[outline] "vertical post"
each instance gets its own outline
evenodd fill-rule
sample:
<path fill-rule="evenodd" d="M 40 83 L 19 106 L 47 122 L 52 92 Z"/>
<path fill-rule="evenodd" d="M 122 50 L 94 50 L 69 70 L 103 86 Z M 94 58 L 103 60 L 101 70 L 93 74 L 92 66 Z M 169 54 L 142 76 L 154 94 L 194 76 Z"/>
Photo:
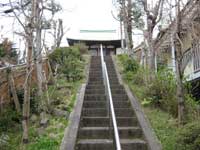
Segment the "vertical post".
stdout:
<path fill-rule="evenodd" d="M 4 112 L 3 111 L 3 97 L 1 95 L 0 100 L 0 113 Z"/>
<path fill-rule="evenodd" d="M 174 42 L 173 33 L 171 33 L 171 55 L 172 65 L 172 69 L 175 74 L 176 74 L 176 68 L 175 55 L 175 47 Z"/>
<path fill-rule="evenodd" d="M 157 63 L 157 52 L 155 52 L 155 73 L 157 73 L 158 66 Z"/>
<path fill-rule="evenodd" d="M 120 20 L 120 29 L 121 43 L 121 49 L 125 50 L 124 49 L 124 45 L 123 34 L 123 28 L 122 30 L 123 26 L 122 20 Z"/>

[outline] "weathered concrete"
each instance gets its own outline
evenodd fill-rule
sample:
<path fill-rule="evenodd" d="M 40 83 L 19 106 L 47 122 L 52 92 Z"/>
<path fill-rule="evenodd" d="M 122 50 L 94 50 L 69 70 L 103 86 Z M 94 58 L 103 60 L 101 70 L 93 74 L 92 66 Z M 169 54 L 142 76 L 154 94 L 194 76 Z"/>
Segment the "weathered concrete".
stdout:
<path fill-rule="evenodd" d="M 134 108 L 136 116 L 138 119 L 140 125 L 143 131 L 145 138 L 148 143 L 149 149 L 152 150 L 162 150 L 162 148 L 161 144 L 157 138 L 154 131 L 153 130 L 148 119 L 143 111 L 141 106 L 137 99 L 133 94 L 128 86 L 125 84 L 123 82 L 121 74 L 120 74 L 116 63 L 114 58 L 112 57 L 114 65 L 115 65 L 117 75 L 120 83 L 124 86 L 129 99 L 130 99 L 132 107 Z"/>

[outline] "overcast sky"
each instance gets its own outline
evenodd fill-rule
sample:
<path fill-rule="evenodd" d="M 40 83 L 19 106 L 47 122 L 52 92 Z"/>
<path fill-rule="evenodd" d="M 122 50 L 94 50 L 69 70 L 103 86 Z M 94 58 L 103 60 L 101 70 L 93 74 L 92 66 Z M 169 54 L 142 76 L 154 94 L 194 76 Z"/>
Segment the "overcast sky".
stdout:
<path fill-rule="evenodd" d="M 115 10 L 112 3 L 113 0 L 55 0 L 59 3 L 60 3 L 63 9 L 60 13 L 55 16 L 59 18 L 63 19 L 65 30 L 70 29 L 65 35 L 64 38 L 64 43 L 66 38 L 67 37 L 75 38 L 96 39 L 119 39 L 120 37 L 119 26 L 119 22 L 114 19 L 111 12 Z M 4 37 L 8 37 L 13 41 L 20 43 L 19 41 L 23 39 L 22 38 L 15 35 L 15 34 L 12 33 L 20 28 L 16 24 L 16 19 L 14 22 L 14 18 L 4 17 L 1 13 L 3 9 L 1 7 L 0 23 L 0 27 L 4 27 L 0 30 L 0 34 Z M 99 34 L 94 33 L 86 34 L 78 32 L 81 30 L 114 30 L 118 31 L 116 33 L 106 34 L 101 33 Z M 134 38 L 136 44 L 137 42 L 138 44 L 138 39 L 142 39 L 138 36 Z M 9 0 L 0 0 L 0 3 L 5 3 L 9 2 Z M 53 39 L 49 39 L 51 43 L 51 41 Z"/>
<path fill-rule="evenodd" d="M 70 28 L 69 33 L 68 31 L 67 36 L 74 37 L 74 38 L 78 37 L 83 38 L 89 38 L 94 37 L 99 38 L 103 38 L 103 34 L 96 34 L 96 35 L 93 33 L 89 34 L 89 37 L 83 34 L 84 33 L 79 33 L 79 30 L 115 30 L 118 32 L 115 34 L 105 35 L 105 39 L 107 36 L 115 38 L 119 38 L 119 22 L 114 19 L 111 13 L 112 10 L 114 10 L 112 3 L 112 0 L 56 0 L 61 4 L 63 8 L 62 17 L 64 21 L 65 26 Z"/>

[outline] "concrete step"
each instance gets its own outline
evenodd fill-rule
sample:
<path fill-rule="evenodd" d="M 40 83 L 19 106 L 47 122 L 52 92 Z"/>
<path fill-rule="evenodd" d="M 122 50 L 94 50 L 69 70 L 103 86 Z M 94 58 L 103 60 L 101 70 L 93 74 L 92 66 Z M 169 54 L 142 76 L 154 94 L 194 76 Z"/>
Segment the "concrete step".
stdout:
<path fill-rule="evenodd" d="M 86 139 L 82 140 L 79 140 L 77 144 L 76 150 L 114 150 L 114 148 L 112 140 L 108 139 Z"/>
<path fill-rule="evenodd" d="M 83 108 L 82 111 L 82 116 L 85 117 L 106 117 L 107 115 L 107 109 L 105 108 Z"/>
<path fill-rule="evenodd" d="M 106 100 L 106 96 L 101 94 L 85 94 L 84 99 L 84 101 L 102 101 Z"/>
<path fill-rule="evenodd" d="M 118 127 L 127 127 L 138 126 L 138 122 L 136 117 L 118 117 L 116 118 Z"/>
<path fill-rule="evenodd" d="M 116 116 L 117 117 L 134 117 L 135 115 L 135 113 L 132 108 L 114 108 Z"/>
<path fill-rule="evenodd" d="M 115 89 L 111 87 L 111 90 L 112 94 L 121 94 L 125 95 L 126 94 L 125 90 L 120 88 L 116 89 Z"/>
<path fill-rule="evenodd" d="M 108 74 L 109 77 L 117 77 L 117 74 L 113 73 L 115 74 Z"/>
<path fill-rule="evenodd" d="M 103 70 L 100 68 L 91 68 L 88 70 L 92 73 L 97 72 L 101 72 Z"/>
<path fill-rule="evenodd" d="M 106 117 L 107 115 L 107 108 L 83 108 L 82 111 L 82 116 L 87 117 Z M 115 113 L 116 117 L 135 117 L 135 113 L 132 108 L 115 108 Z"/>
<path fill-rule="evenodd" d="M 105 127 L 109 126 L 109 118 L 107 117 L 82 117 L 81 120 L 80 124 L 81 126 L 79 127 Z"/>
<path fill-rule="evenodd" d="M 107 106 L 107 105 L 106 101 L 84 101 L 83 106 L 83 108 L 106 108 Z"/>
<path fill-rule="evenodd" d="M 96 67 L 101 68 L 101 63 L 97 64 L 92 64 L 90 65 L 90 69 L 94 68 L 98 68 Z"/>
<path fill-rule="evenodd" d="M 86 89 L 85 92 L 85 94 L 105 94 L 105 90 L 103 89 Z"/>
<path fill-rule="evenodd" d="M 103 75 L 101 74 L 90 74 L 89 78 L 102 78 L 103 80 Z"/>
<path fill-rule="evenodd" d="M 113 85 L 119 84 L 119 81 L 117 80 L 110 80 L 110 84 Z"/>
<path fill-rule="evenodd" d="M 81 120 L 81 127 L 104 127 L 109 126 L 110 120 L 110 118 L 106 117 L 83 117 Z M 127 127 L 136 126 L 138 125 L 138 121 L 137 121 L 136 117 L 118 117 L 116 118 L 118 127 Z"/>
<path fill-rule="evenodd" d="M 76 145 L 76 150 L 116 150 L 113 142 L 113 128 L 110 128 L 111 118 L 110 120 L 109 110 L 105 93 L 105 87 L 103 83 L 101 63 L 101 58 L 98 56 L 96 56 L 91 58 L 91 63 L 88 82 L 85 92 L 83 106 L 81 114 L 81 118 L 79 127 L 77 144 Z M 148 150 L 147 144 L 144 140 L 142 129 L 140 127 L 134 111 L 131 106 L 130 102 L 123 86 L 119 84 L 119 82 L 114 65 L 110 56 L 106 56 L 105 59 L 107 66 L 109 79 L 110 81 L 112 95 L 117 124 L 119 133 L 122 150 Z"/>
<path fill-rule="evenodd" d="M 104 85 L 87 85 L 86 87 L 86 91 L 88 89 L 103 89 L 104 91 L 105 87 Z"/>
<path fill-rule="evenodd" d="M 121 139 L 120 142 L 123 150 L 148 150 L 147 144 L 144 140 L 138 139 Z"/>
<path fill-rule="evenodd" d="M 103 81 L 99 81 L 97 80 L 95 81 L 89 80 L 88 84 L 91 85 L 103 85 Z"/>
<path fill-rule="evenodd" d="M 102 70 L 94 70 L 96 71 L 92 70 L 92 72 L 90 69 L 89 74 L 89 75 L 94 74 L 102 74 Z"/>
<path fill-rule="evenodd" d="M 89 82 L 92 81 L 102 81 L 103 83 L 103 79 L 102 76 L 98 77 L 98 76 L 94 77 L 89 77 Z"/>
<path fill-rule="evenodd" d="M 111 139 L 114 133 L 113 128 L 107 127 L 82 127 L 84 128 L 80 128 L 79 131 L 78 135 L 79 139 L 109 139 L 109 138 Z M 118 130 L 120 139 L 130 139 L 143 138 L 142 131 L 140 127 L 119 127 Z"/>
<path fill-rule="evenodd" d="M 110 83 L 111 82 L 115 82 L 119 83 L 118 80 L 119 82 L 118 78 L 109 78 Z"/>
<path fill-rule="evenodd" d="M 111 89 L 124 89 L 124 87 L 122 85 L 118 84 L 116 85 L 111 85 Z"/>
<path fill-rule="evenodd" d="M 143 138 L 143 134 L 142 129 L 138 126 L 133 127 L 135 126 L 131 127 L 118 127 L 118 130 L 120 139 L 130 139 Z"/>
<path fill-rule="evenodd" d="M 109 72 L 115 71 L 114 72 L 116 71 L 114 67 L 115 66 L 107 66 L 108 73 Z"/>
<path fill-rule="evenodd" d="M 108 71 L 108 75 L 111 76 L 117 77 L 117 75 L 115 71 Z"/>
<path fill-rule="evenodd" d="M 109 129 L 109 127 L 82 127 L 84 128 L 80 128 L 79 131 L 79 136 L 78 134 L 79 139 L 109 139 L 111 137 L 110 133 L 111 133 Z"/>
<path fill-rule="evenodd" d="M 100 74 L 91 74 L 90 73 L 89 78 L 102 78 L 103 80 L 103 76 L 101 72 Z"/>
<path fill-rule="evenodd" d="M 131 108 L 131 105 L 129 101 L 113 101 L 114 108 L 117 108 L 115 109 L 120 108 Z"/>
<path fill-rule="evenodd" d="M 127 101 L 128 99 L 128 98 L 127 94 L 112 94 L 112 97 L 113 101 Z"/>

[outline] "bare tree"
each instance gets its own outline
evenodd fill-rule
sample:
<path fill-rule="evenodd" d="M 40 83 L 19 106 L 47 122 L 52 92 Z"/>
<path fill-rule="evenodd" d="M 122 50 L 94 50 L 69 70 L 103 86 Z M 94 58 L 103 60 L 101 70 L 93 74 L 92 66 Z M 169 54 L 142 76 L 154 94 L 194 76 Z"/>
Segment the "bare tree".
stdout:
<path fill-rule="evenodd" d="M 37 71 L 39 95 L 41 96 L 43 91 L 42 89 L 43 89 L 42 85 L 44 81 L 43 75 L 44 75 L 42 67 L 42 48 L 41 39 L 43 20 L 43 10 L 45 9 L 52 12 L 53 16 L 57 10 L 60 10 L 60 6 L 56 4 L 55 4 L 53 0 L 49 3 L 53 4 L 51 5 L 47 2 L 49 1 L 37 0 L 33 0 L 19 1 L 21 2 L 16 4 L 18 5 L 13 6 L 11 0 L 9 0 L 10 2 L 11 9 L 10 9 L 4 12 L 7 13 L 12 13 L 15 15 L 14 16 L 22 27 L 24 32 L 19 34 L 24 36 L 26 41 L 26 77 L 24 85 L 24 92 L 23 113 L 23 119 L 22 123 L 23 129 L 23 135 L 22 139 L 24 143 L 28 143 L 28 130 L 30 114 L 30 98 L 31 82 L 33 67 L 33 63 L 35 59 L 36 61 L 36 69 Z M 35 41 L 36 41 L 34 44 L 34 32 L 36 32 L 36 34 Z M 36 48 L 35 52 L 33 56 L 34 48 Z M 46 87 L 46 85 L 44 89 L 48 89 Z M 21 19 L 21 15 L 22 17 L 24 19 Z M 46 6 L 43 4 L 46 3 Z"/>
<path fill-rule="evenodd" d="M 128 52 L 130 55 L 130 53 L 133 48 L 132 31 L 132 16 L 133 14 L 132 7 L 133 9 L 132 5 L 132 1 L 130 0 L 118 0 L 119 5 L 120 9 L 119 12 L 120 10 L 119 14 L 121 25 L 123 24 L 124 30 L 125 39 L 127 50 L 128 48 Z"/>
<path fill-rule="evenodd" d="M 33 36 L 34 16 L 35 4 L 35 0 L 27 1 L 24 3 L 23 4 L 21 0 L 21 4 L 18 6 L 13 6 L 11 0 L 9 0 L 11 8 L 7 13 L 13 12 L 11 13 L 13 13 L 15 17 L 23 28 L 24 32 L 24 34 L 23 34 L 26 40 L 27 46 L 26 51 L 27 49 L 26 66 L 26 76 L 24 86 L 24 93 L 23 112 L 23 116 L 22 120 L 23 134 L 22 139 L 23 143 L 28 143 L 28 128 L 30 112 L 30 98 L 31 80 L 32 70 L 33 70 L 32 66 L 32 62 L 33 44 Z M 24 15 L 26 21 L 24 24 L 23 22 L 19 17 L 16 12 L 17 11 L 20 9 Z M 29 14 L 30 15 L 26 15 L 24 9 L 28 4 L 32 4 L 31 6 L 31 10 Z"/>
<path fill-rule="evenodd" d="M 149 6 L 147 0 L 141 0 L 146 16 L 147 29 L 148 30 L 144 31 L 144 38 L 145 36 L 148 52 L 148 65 L 151 72 L 152 73 L 154 72 L 156 67 L 155 60 L 156 54 L 156 50 L 154 46 L 153 33 L 156 26 L 160 21 L 162 17 L 163 9 L 163 5 L 165 0 L 158 0 L 158 2 L 156 2 L 155 6 L 151 9 L 147 6 Z"/>
<path fill-rule="evenodd" d="M 47 120 L 46 117 L 46 112 L 48 108 L 49 104 L 48 88 L 46 79 L 43 67 L 42 50 L 42 31 L 47 28 L 46 24 L 50 24 L 53 20 L 54 14 L 59 11 L 60 11 L 61 7 L 53 1 L 49 2 L 42 0 L 36 0 L 35 21 L 35 26 L 34 26 L 36 30 L 35 47 L 36 47 L 35 51 L 36 69 L 37 72 L 38 96 L 40 100 L 42 105 L 41 110 L 42 108 L 41 119 L 41 125 L 42 125 L 46 126 L 44 122 L 48 123 L 47 122 L 43 120 Z M 51 12 L 52 15 L 50 21 L 46 21 L 45 17 L 45 13 L 44 13 L 46 10 L 50 12 Z M 46 100 L 42 97 L 44 94 L 45 91 L 47 93 Z M 62 25 L 62 21 L 60 19 L 59 23 L 61 24 L 60 26 L 62 26 Z M 63 34 L 62 30 L 57 34 Z M 61 36 L 61 38 L 60 41 L 62 38 Z"/>
<path fill-rule="evenodd" d="M 177 94 L 178 108 L 178 117 L 179 125 L 181 125 L 185 123 L 185 115 L 186 117 L 185 105 L 184 94 L 185 96 L 184 87 L 184 71 L 186 66 L 188 62 L 188 60 L 184 58 L 185 54 L 184 47 L 182 39 L 183 39 L 184 33 L 183 34 L 184 28 L 187 28 L 188 31 L 192 31 L 190 32 L 193 42 L 191 43 L 196 44 L 195 42 L 198 41 L 199 37 L 198 32 L 200 31 L 190 30 L 191 29 L 195 29 L 193 28 L 193 24 L 195 21 L 189 15 L 189 20 L 187 14 L 183 13 L 185 12 L 181 10 L 182 0 L 175 0 L 176 8 L 176 15 L 175 30 L 174 39 L 176 39 L 175 50 L 176 69 L 177 89 L 176 96 Z M 193 15 L 200 13 L 199 10 L 200 3 L 199 0 L 195 0 L 193 1 L 189 1 L 186 6 L 191 5 L 190 8 L 192 9 L 187 13 L 191 13 Z M 190 55 L 189 59 L 191 59 L 192 55 Z M 193 9 L 194 11 L 194 12 L 192 11 Z M 185 9 L 187 8 L 182 8 Z"/>
<path fill-rule="evenodd" d="M 184 73 L 182 69 L 182 62 L 183 50 L 181 38 L 181 20 L 182 18 L 180 4 L 181 0 L 176 0 L 176 18 L 175 35 L 175 39 L 177 39 L 177 42 L 175 46 L 176 48 L 175 58 L 176 62 L 176 70 L 177 88 L 177 92 L 178 108 L 178 118 L 179 124 L 183 124 L 185 116 L 184 95 L 184 90 L 183 81 Z"/>

